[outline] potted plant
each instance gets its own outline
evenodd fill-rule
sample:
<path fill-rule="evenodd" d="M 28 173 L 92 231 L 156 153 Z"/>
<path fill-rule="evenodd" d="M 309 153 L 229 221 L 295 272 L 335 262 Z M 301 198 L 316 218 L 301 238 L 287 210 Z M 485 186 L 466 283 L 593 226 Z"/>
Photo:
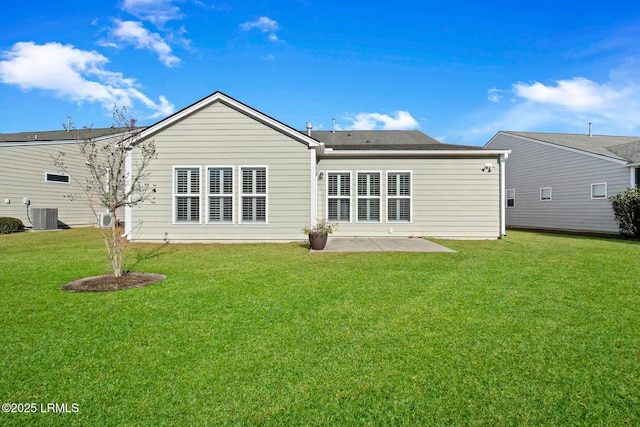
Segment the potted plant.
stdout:
<path fill-rule="evenodd" d="M 328 235 L 333 233 L 337 228 L 337 224 L 331 224 L 325 219 L 321 219 L 314 222 L 316 223 L 311 225 L 307 225 L 301 230 L 308 236 L 311 249 L 318 250 L 323 250 L 325 246 L 327 241 Z"/>

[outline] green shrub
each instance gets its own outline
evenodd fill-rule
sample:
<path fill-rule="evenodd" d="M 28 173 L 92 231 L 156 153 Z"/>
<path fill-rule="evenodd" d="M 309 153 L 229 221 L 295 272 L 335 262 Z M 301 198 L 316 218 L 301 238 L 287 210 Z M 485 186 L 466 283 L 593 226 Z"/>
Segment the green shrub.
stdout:
<path fill-rule="evenodd" d="M 0 217 L 0 234 L 7 234 L 17 232 L 24 231 L 24 225 L 20 219 L 8 217 Z"/>
<path fill-rule="evenodd" d="M 621 190 L 616 196 L 610 197 L 610 201 L 615 215 L 615 219 L 618 224 L 622 234 L 631 235 L 636 237 L 640 237 L 640 185 L 636 185 L 635 187 Z"/>

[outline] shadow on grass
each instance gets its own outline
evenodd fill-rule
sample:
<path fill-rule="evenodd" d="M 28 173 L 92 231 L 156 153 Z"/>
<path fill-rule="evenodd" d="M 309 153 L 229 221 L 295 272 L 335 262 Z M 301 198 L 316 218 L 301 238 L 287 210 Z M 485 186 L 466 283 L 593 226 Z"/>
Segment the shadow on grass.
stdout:
<path fill-rule="evenodd" d="M 177 251 L 178 247 L 172 247 L 168 241 L 166 241 L 161 245 L 150 248 L 129 248 L 127 255 L 128 261 L 125 270 L 129 272 L 133 272 L 139 264 L 145 261 L 169 255 Z M 133 258 L 133 262 L 129 264 L 131 258 Z"/>

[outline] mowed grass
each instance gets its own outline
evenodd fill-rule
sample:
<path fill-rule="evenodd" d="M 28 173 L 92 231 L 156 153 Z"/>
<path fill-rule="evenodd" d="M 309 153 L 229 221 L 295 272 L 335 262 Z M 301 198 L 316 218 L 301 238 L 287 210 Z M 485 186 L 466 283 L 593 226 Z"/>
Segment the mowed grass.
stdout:
<path fill-rule="evenodd" d="M 0 425 L 157 426 L 196 425 L 368 425 L 372 426 L 461 425 L 640 425 L 640 242 L 513 232 L 500 241 L 440 241 L 456 253 L 372 253 L 350 254 L 309 253 L 307 244 L 177 245 L 132 244 L 128 263 L 134 270 L 166 274 L 166 280 L 144 288 L 106 293 L 67 293 L 59 288 L 71 280 L 109 272 L 98 230 L 81 229 L 0 236 L 0 400 L 4 403 L 68 404 L 77 403 L 78 412 L 1 413 Z"/>

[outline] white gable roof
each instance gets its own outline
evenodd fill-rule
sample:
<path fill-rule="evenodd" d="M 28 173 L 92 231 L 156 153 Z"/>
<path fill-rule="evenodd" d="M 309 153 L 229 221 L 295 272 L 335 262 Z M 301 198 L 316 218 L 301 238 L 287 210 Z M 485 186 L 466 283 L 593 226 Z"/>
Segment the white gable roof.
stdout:
<path fill-rule="evenodd" d="M 210 105 L 219 102 L 244 114 L 251 118 L 268 126 L 310 147 L 319 147 L 320 143 L 316 140 L 267 115 L 252 108 L 219 91 L 217 91 L 206 97 L 162 120 L 150 126 L 140 133 L 139 140 L 146 139 Z"/>

